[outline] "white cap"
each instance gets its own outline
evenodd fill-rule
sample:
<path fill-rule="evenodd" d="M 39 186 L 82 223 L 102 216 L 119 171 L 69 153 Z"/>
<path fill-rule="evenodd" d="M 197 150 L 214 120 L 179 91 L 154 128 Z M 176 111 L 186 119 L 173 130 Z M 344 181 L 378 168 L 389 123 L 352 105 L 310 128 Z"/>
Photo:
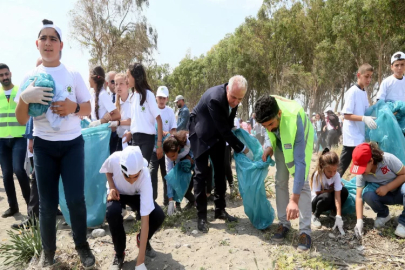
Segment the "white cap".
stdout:
<path fill-rule="evenodd" d="M 184 100 L 184 97 L 182 95 L 178 95 L 177 97 L 176 95 L 176 98 L 174 102 L 178 102 L 180 100 Z"/>
<path fill-rule="evenodd" d="M 391 58 L 391 66 L 395 61 L 400 60 L 405 60 L 405 54 L 403 52 L 399 51 L 395 53 L 394 53 Z"/>
<path fill-rule="evenodd" d="M 53 24 L 44 24 L 46 25 L 42 25 L 42 27 L 40 31 L 41 31 L 46 28 L 51 28 L 55 29 L 55 31 L 59 34 L 60 38 L 60 41 L 62 41 L 62 33 L 61 29 L 57 26 Z"/>
<path fill-rule="evenodd" d="M 159 86 L 157 90 L 157 92 L 156 96 L 159 97 L 168 97 L 169 95 L 169 91 L 167 87 L 165 86 Z"/>
<path fill-rule="evenodd" d="M 122 152 L 120 158 L 121 171 L 123 172 L 127 175 L 133 175 L 138 173 L 145 166 L 147 166 L 147 161 L 143 158 L 142 153 L 139 147 L 140 146 L 127 146 Z"/>

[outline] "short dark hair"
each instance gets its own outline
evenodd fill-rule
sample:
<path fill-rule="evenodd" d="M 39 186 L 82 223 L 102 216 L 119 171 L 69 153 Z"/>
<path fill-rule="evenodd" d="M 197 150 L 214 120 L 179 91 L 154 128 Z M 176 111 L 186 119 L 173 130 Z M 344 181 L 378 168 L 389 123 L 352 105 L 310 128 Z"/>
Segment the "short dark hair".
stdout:
<path fill-rule="evenodd" d="M 49 24 L 53 25 L 53 21 L 47 20 L 48 19 L 43 19 L 45 20 L 42 20 L 43 25 L 47 25 Z M 55 30 L 57 36 L 60 41 L 61 41 L 61 38 L 58 32 Z M 38 39 L 40 35 L 42 30 L 41 30 L 38 35 Z M 61 59 L 61 56 L 60 57 Z"/>
<path fill-rule="evenodd" d="M 257 101 L 254 107 L 254 111 L 256 115 L 256 121 L 259 123 L 263 123 L 270 120 L 275 118 L 280 110 L 276 100 L 275 98 L 269 95 L 262 95 Z"/>
<path fill-rule="evenodd" d="M 5 69 L 5 68 L 9 70 L 10 71 L 9 67 L 5 64 L 4 63 L 0 63 L 0 69 Z"/>

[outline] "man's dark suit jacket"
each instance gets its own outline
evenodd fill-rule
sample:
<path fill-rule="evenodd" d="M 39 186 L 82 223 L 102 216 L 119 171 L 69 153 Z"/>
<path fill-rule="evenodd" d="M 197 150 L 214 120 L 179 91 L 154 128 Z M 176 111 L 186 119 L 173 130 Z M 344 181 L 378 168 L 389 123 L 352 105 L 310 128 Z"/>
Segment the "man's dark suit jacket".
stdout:
<path fill-rule="evenodd" d="M 236 107 L 229 111 L 229 105 L 226 94 L 226 88 L 227 84 L 212 87 L 203 94 L 198 104 L 194 108 L 190 116 L 189 137 L 191 144 L 191 149 L 196 159 L 221 139 L 225 140 L 237 153 L 242 151 L 245 145 L 233 134 L 231 130 L 234 125 L 234 120 L 237 109 Z"/>

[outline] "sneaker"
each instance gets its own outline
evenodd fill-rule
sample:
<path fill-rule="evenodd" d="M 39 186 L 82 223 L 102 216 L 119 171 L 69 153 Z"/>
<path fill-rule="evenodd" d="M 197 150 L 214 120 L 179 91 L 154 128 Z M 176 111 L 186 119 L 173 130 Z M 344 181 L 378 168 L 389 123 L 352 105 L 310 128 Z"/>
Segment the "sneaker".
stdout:
<path fill-rule="evenodd" d="M 153 258 L 157 256 L 156 251 L 154 251 L 154 250 L 151 246 L 149 240 L 148 240 L 146 248 L 145 256 L 150 257 L 148 258 Z M 137 246 L 139 249 L 140 245 L 140 233 L 138 233 L 136 238 L 137 240 Z"/>
<path fill-rule="evenodd" d="M 17 208 L 10 208 L 5 211 L 2 215 L 2 218 L 5 218 L 10 217 L 19 212 L 18 206 Z"/>
<path fill-rule="evenodd" d="M 182 212 L 181 205 L 180 203 L 176 202 L 175 207 L 177 212 Z"/>
<path fill-rule="evenodd" d="M 125 256 L 125 251 L 122 256 L 117 256 L 117 254 L 115 254 L 113 262 L 109 269 L 112 270 L 119 270 L 123 267 Z"/>
<path fill-rule="evenodd" d="M 330 218 L 335 220 L 336 219 L 336 215 L 337 215 L 336 211 L 330 211 L 329 215 L 327 216 Z"/>
<path fill-rule="evenodd" d="M 316 217 L 313 213 L 312 215 L 311 222 L 314 227 L 314 228 L 319 229 L 323 226 L 322 225 L 318 217 Z"/>
<path fill-rule="evenodd" d="M 85 270 L 86 269 L 92 269 L 95 265 L 95 258 L 91 251 L 88 243 L 86 241 L 86 243 L 80 246 L 78 246 L 75 248 L 77 251 L 80 257 L 81 262 Z"/>
<path fill-rule="evenodd" d="M 299 237 L 299 241 L 297 249 L 300 252 L 306 251 L 310 249 L 311 245 L 311 237 L 305 233 L 301 233 Z"/>
<path fill-rule="evenodd" d="M 401 224 L 398 224 L 398 225 L 395 231 L 395 235 L 396 235 L 402 238 L 405 238 L 405 226 Z"/>
<path fill-rule="evenodd" d="M 272 240 L 278 242 L 282 242 L 286 236 L 289 230 L 290 229 L 286 227 L 281 224 L 279 224 L 277 230 L 277 232 L 273 235 Z"/>
<path fill-rule="evenodd" d="M 193 202 L 188 202 L 184 208 L 184 210 L 189 210 L 193 208 L 194 206 L 195 208 L 195 203 Z"/>
<path fill-rule="evenodd" d="M 377 217 L 374 223 L 374 227 L 376 228 L 380 228 L 385 226 L 386 222 L 388 222 L 391 218 L 391 216 L 389 215 L 386 217 Z"/>
<path fill-rule="evenodd" d="M 27 229 L 27 230 L 33 225 L 35 226 L 36 225 L 36 221 L 34 219 L 33 223 L 30 219 L 27 219 L 23 221 L 23 222 L 15 224 L 12 224 L 11 228 L 17 230 Z"/>
<path fill-rule="evenodd" d="M 122 217 L 125 217 L 127 215 L 128 211 L 124 208 L 122 210 Z"/>
<path fill-rule="evenodd" d="M 47 253 L 49 252 L 42 251 L 41 254 L 39 262 L 39 266 L 42 268 L 40 269 L 45 268 L 54 265 L 54 257 L 55 253 L 53 252 Z"/>

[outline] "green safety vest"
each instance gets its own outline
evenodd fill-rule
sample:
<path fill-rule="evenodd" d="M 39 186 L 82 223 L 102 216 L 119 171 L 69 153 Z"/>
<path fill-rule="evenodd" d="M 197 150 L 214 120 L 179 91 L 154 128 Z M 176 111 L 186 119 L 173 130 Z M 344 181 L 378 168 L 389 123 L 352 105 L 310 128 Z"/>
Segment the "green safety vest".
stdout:
<path fill-rule="evenodd" d="M 297 129 L 297 116 L 301 117 L 303 125 L 305 138 L 305 156 L 306 168 L 305 179 L 307 178 L 310 168 L 313 150 L 314 130 L 310 121 L 306 115 L 302 107 L 298 102 L 284 98 L 279 96 L 273 95 L 276 100 L 279 107 L 282 112 L 279 127 L 281 143 L 287 169 L 292 176 L 294 176 L 295 172 L 294 155 L 293 157 L 294 146 Z M 276 141 L 277 139 L 274 133 L 268 131 L 268 135 L 275 152 L 276 150 Z"/>
<path fill-rule="evenodd" d="M 14 100 L 18 90 L 18 86 L 14 86 L 11 93 L 9 101 L 7 99 L 5 95 L 4 89 L 0 86 L 0 138 L 15 137 L 22 137 L 25 133 L 25 125 L 21 125 L 16 118 L 15 111 L 17 104 Z"/>

